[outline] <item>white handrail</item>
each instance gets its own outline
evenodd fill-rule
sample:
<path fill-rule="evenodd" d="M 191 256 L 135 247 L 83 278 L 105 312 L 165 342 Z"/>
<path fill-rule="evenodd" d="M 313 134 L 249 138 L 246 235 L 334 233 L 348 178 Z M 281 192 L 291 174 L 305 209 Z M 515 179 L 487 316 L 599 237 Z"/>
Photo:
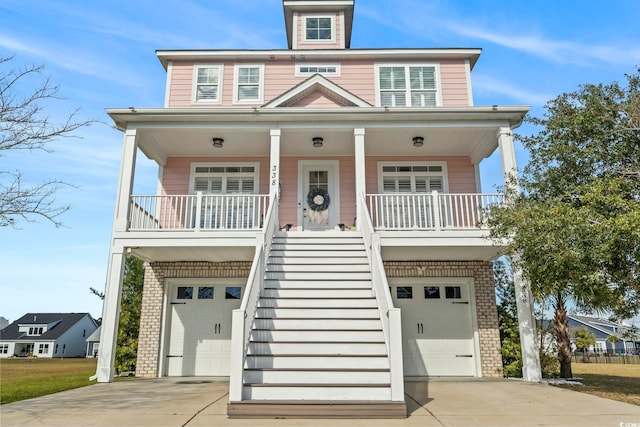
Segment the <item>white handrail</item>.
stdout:
<path fill-rule="evenodd" d="M 380 244 L 378 236 L 374 231 L 371 219 L 366 207 L 366 202 L 364 194 L 359 194 L 358 212 L 359 224 L 363 237 L 372 275 L 372 289 L 377 301 L 389 358 L 391 381 L 391 401 L 404 401 L 404 375 L 403 370 L 401 313 L 399 308 L 394 307 L 380 251 Z"/>
<path fill-rule="evenodd" d="M 128 230 L 133 231 L 160 230 L 190 230 L 194 231 L 207 230 L 257 230 L 263 227 L 263 221 L 269 202 L 269 195 L 239 194 L 205 194 L 199 192 L 194 195 L 132 195 Z"/>
<path fill-rule="evenodd" d="M 266 214 L 266 223 L 262 231 L 256 235 L 256 250 L 240 307 L 232 312 L 232 329 L 229 396 L 229 402 L 238 402 L 242 400 L 243 374 L 246 351 L 259 298 L 264 285 L 267 258 L 272 239 L 278 223 L 278 197 L 273 197 Z"/>
<path fill-rule="evenodd" d="M 442 230 L 477 229 L 488 209 L 505 201 L 502 194 L 475 194 L 471 193 L 445 194 L 435 191 L 430 193 L 402 194 L 398 193 L 376 194 L 368 194 L 367 198 L 370 215 L 375 230 Z"/>

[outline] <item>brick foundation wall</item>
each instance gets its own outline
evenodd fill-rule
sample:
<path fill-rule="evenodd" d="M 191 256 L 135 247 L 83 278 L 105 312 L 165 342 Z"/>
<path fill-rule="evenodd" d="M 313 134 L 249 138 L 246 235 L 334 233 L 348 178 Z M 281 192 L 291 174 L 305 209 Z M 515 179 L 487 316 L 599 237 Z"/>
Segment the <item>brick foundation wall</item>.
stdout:
<path fill-rule="evenodd" d="M 136 370 L 136 376 L 150 378 L 157 377 L 158 373 L 164 292 L 166 279 L 183 278 L 248 278 L 252 262 L 236 261 L 219 263 L 205 262 L 154 262 L 146 264 L 145 271 L 138 348 Z"/>
<path fill-rule="evenodd" d="M 446 278 L 457 277 L 462 278 L 473 277 L 474 285 L 482 375 L 484 377 L 502 377 L 502 364 L 500 352 L 500 341 L 492 263 L 479 261 L 440 261 L 436 262 L 416 261 L 384 261 L 387 278 L 422 277 L 437 277 Z"/>

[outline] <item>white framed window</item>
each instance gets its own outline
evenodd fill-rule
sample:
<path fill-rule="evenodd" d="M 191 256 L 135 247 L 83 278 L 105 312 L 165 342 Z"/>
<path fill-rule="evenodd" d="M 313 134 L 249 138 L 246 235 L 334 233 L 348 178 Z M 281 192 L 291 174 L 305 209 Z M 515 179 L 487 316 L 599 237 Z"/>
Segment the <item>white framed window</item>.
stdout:
<path fill-rule="evenodd" d="M 594 351 L 599 352 L 604 352 L 605 350 L 605 343 L 597 340 L 594 346 Z"/>
<path fill-rule="evenodd" d="M 48 354 L 49 350 L 49 344 L 47 343 L 45 344 L 39 344 L 38 354 Z"/>
<path fill-rule="evenodd" d="M 447 192 L 448 188 L 446 162 L 439 162 L 429 161 L 427 162 L 378 162 L 379 189 L 380 193 L 429 193 L 433 191 L 443 192 Z"/>
<path fill-rule="evenodd" d="M 264 79 L 264 64 L 255 64 L 251 65 L 247 64 L 243 64 L 234 66 L 234 103 L 263 103 Z"/>
<path fill-rule="evenodd" d="M 259 170 L 259 163 L 192 163 L 191 193 L 200 192 L 207 194 L 257 194 Z"/>
<path fill-rule="evenodd" d="M 8 344 L 0 344 L 0 354 L 8 354 L 8 350 L 9 346 Z"/>
<path fill-rule="evenodd" d="M 303 18 L 303 42 L 319 42 L 328 43 L 335 42 L 335 15 L 323 14 L 319 15 L 305 15 Z"/>
<path fill-rule="evenodd" d="M 376 80 L 377 102 L 378 106 L 387 107 L 434 107 L 442 104 L 439 86 L 439 67 L 435 64 L 376 64 Z"/>
<path fill-rule="evenodd" d="M 222 99 L 223 65 L 194 65 L 193 88 L 193 94 L 192 101 L 195 103 L 204 103 L 217 104 L 221 103 Z"/>
<path fill-rule="evenodd" d="M 42 335 L 44 330 L 44 328 L 42 327 L 30 327 L 28 333 L 29 336 L 35 336 Z"/>
<path fill-rule="evenodd" d="M 298 77 L 307 77 L 316 74 L 320 74 L 324 76 L 340 76 L 340 64 L 296 64 L 296 68 L 295 75 Z"/>

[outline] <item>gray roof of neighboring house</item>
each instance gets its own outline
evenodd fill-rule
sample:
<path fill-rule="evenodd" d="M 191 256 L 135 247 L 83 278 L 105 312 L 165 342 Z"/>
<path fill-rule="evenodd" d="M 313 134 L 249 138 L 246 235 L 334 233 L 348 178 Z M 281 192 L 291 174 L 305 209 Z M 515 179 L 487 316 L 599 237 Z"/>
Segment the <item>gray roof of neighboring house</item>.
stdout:
<path fill-rule="evenodd" d="M 630 326 L 617 323 L 610 321 L 606 319 L 575 315 L 568 315 L 569 318 L 577 322 L 585 325 L 605 333 L 617 336 L 617 337 L 622 338 L 625 330 L 632 328 Z M 608 328 L 616 328 L 616 332 L 614 333 Z M 636 340 L 640 340 L 640 336 L 636 336 L 632 339 Z M 631 337 L 625 338 L 630 339 Z"/>
<path fill-rule="evenodd" d="M 87 315 L 95 325 L 96 322 L 89 313 L 27 313 L 0 331 L 0 341 L 49 341 L 57 339 Z M 19 332 L 19 325 L 41 325 L 46 324 L 50 326 L 46 332 L 38 336 L 29 335 L 25 332 Z"/>

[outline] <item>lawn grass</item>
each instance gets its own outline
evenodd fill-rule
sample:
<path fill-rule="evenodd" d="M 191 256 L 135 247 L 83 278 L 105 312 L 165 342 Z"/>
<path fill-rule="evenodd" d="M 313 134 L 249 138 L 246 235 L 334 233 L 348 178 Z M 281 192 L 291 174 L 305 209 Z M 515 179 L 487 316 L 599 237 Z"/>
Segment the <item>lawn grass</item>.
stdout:
<path fill-rule="evenodd" d="M 562 386 L 562 387 L 598 396 L 615 400 L 640 406 L 640 364 L 616 364 L 572 363 L 573 376 L 583 378 L 584 387 Z"/>
<path fill-rule="evenodd" d="M 0 404 L 8 403 L 84 386 L 94 383 L 89 381 L 89 377 L 95 374 L 97 358 L 87 359 L 82 358 L 74 359 L 46 359 L 42 358 L 27 359 L 17 358 L 15 359 L 0 359 Z"/>

